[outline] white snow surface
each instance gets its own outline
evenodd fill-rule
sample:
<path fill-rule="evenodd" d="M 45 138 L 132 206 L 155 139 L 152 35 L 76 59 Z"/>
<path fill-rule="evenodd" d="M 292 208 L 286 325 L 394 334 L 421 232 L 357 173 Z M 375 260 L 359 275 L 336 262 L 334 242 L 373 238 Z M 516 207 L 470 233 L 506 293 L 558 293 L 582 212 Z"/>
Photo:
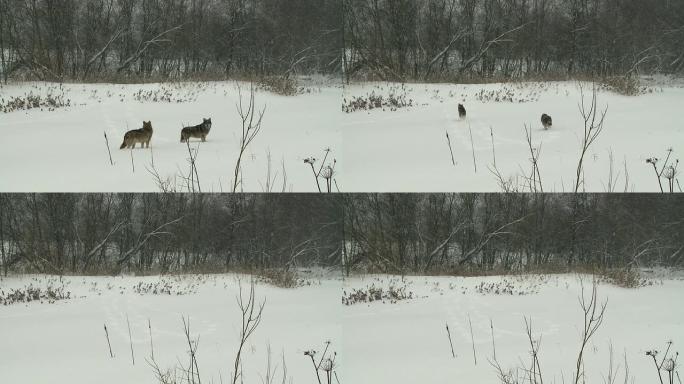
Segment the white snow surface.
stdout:
<path fill-rule="evenodd" d="M 591 288 L 591 277 L 578 275 L 532 275 L 519 277 L 410 277 L 376 276 L 355 277 L 345 281 L 345 292 L 370 287 L 404 287 L 417 297 L 395 303 L 375 302 L 346 306 L 343 314 L 344 372 L 346 382 L 357 384 L 470 383 L 499 384 L 498 377 L 490 362 L 494 360 L 490 319 L 493 326 L 497 361 L 505 371 L 530 363 L 530 346 L 525 331 L 524 317 L 531 321 L 534 338 L 540 342 L 539 359 L 545 383 L 573 382 L 583 318 L 578 299 L 584 285 L 587 298 Z M 607 308 L 604 322 L 590 341 L 585 352 L 585 375 L 587 383 L 603 383 L 608 376 L 611 342 L 614 350 L 613 370 L 618 382 L 623 382 L 625 356 L 629 366 L 630 383 L 659 383 L 652 361 L 644 352 L 654 349 L 660 351 L 659 360 L 663 355 L 668 340 L 673 342 L 671 351 L 684 352 L 684 307 L 680 304 L 684 281 L 680 276 L 654 281 L 654 285 L 635 289 L 627 289 L 601 283 L 597 288 L 599 301 L 607 300 Z M 482 282 L 513 286 L 513 295 L 478 292 L 477 287 Z M 456 358 L 453 358 L 445 324 L 449 325 Z M 477 366 L 474 361 L 469 320 L 471 319 Z"/>
<path fill-rule="evenodd" d="M 257 297 L 267 299 L 263 322 L 249 341 L 243 357 L 245 383 L 261 383 L 266 371 L 267 344 L 271 344 L 273 364 L 277 368 L 276 382 L 280 382 L 282 354 L 286 359 L 288 374 L 294 384 L 317 384 L 306 350 L 322 351 L 325 341 L 331 341 L 330 349 L 337 352 L 336 365 L 340 382 L 358 384 L 471 383 L 498 384 L 496 373 L 488 361 L 493 359 L 491 321 L 493 325 L 497 360 L 506 371 L 529 361 L 529 344 L 525 334 L 524 316 L 531 320 L 534 337 L 540 341 L 540 360 L 545 382 L 568 382 L 575 366 L 583 317 L 578 302 L 582 280 L 588 294 L 591 278 L 582 274 L 474 277 L 407 277 L 372 275 L 342 279 L 336 274 L 310 274 L 311 285 L 287 290 L 260 283 L 256 287 Z M 192 337 L 199 337 L 198 361 L 204 382 L 229 382 L 241 320 L 235 302 L 239 281 L 248 282 L 247 275 L 216 275 L 96 277 L 17 276 L 0 279 L 0 290 L 32 287 L 62 287 L 72 293 L 72 298 L 51 304 L 38 302 L 0 306 L 0 383 L 155 383 L 154 373 L 145 360 L 151 354 L 148 319 L 151 323 L 155 358 L 163 369 L 188 360 L 181 316 L 190 319 Z M 652 273 L 652 285 L 636 289 L 625 289 L 602 283 L 598 287 L 599 300 L 608 300 L 605 322 L 588 344 L 585 357 L 587 383 L 601 383 L 608 373 L 611 342 L 614 350 L 614 370 L 618 382 L 623 382 L 625 356 L 635 383 L 656 382 L 655 371 L 645 352 L 655 348 L 663 353 L 667 341 L 673 341 L 672 351 L 684 351 L 684 308 L 680 305 L 684 284 L 682 274 Z M 341 293 L 369 287 L 403 287 L 415 297 L 394 303 L 386 302 L 360 303 L 348 306 L 340 304 Z M 171 284 L 173 295 L 137 294 L 134 287 L 138 284 Z M 482 283 L 499 287 L 510 286 L 514 295 L 477 290 Z M 132 366 L 126 317 L 130 319 L 136 365 Z M 110 358 L 103 326 L 107 326 L 115 358 Z M 452 355 L 444 324 L 449 324 L 456 359 Z M 469 318 L 472 322 L 477 364 L 473 360 Z"/>
<path fill-rule="evenodd" d="M 591 84 L 574 82 L 533 83 L 501 84 L 421 84 L 365 83 L 346 86 L 344 97 L 347 102 L 352 98 L 371 94 L 387 96 L 393 93 L 412 100 L 413 106 L 392 111 L 388 108 L 345 113 L 343 127 L 344 186 L 346 192 L 501 192 L 498 180 L 490 170 L 496 165 L 504 179 L 518 177 L 518 188 L 525 191 L 523 177 L 531 174 L 531 157 L 525 135 L 525 125 L 531 130 L 533 145 L 541 148 L 538 161 L 544 192 L 573 192 L 584 127 L 578 105 L 581 101 L 580 84 L 584 90 L 587 106 L 591 100 Z M 654 85 L 644 94 L 637 96 L 624 96 L 605 90 L 599 90 L 597 100 L 599 111 L 608 108 L 603 131 L 591 146 L 584 160 L 584 183 L 579 190 L 589 192 L 660 191 L 653 169 L 645 160 L 655 156 L 663 161 L 669 148 L 673 148 L 672 159 L 684 157 L 684 120 L 679 112 L 684 104 L 684 87 L 673 82 L 669 85 Z M 544 130 L 540 121 L 543 112 L 553 117 L 553 128 Z M 467 110 L 467 118 L 459 120 L 457 104 L 462 102 Z M 613 186 L 609 188 L 610 157 L 613 152 Z M 450 137 L 455 167 L 452 163 L 446 132 Z"/>
<path fill-rule="evenodd" d="M 199 149 L 196 163 L 202 192 L 232 192 L 234 167 L 238 156 L 242 125 L 236 108 L 239 85 L 246 110 L 249 94 L 249 84 L 242 82 L 195 82 L 152 84 L 59 84 L 33 82 L 11 84 L 0 87 L 0 99 L 28 95 L 61 96 L 72 105 L 51 111 L 35 109 L 0 113 L 0 135 L 3 145 L 0 157 L 0 192 L 159 192 L 160 188 L 148 170 L 154 166 L 162 179 L 175 178 L 178 191 L 188 191 L 180 176 L 189 174 L 188 147 L 180 142 L 181 127 L 200 124 L 203 118 L 212 118 L 212 128 L 204 144 L 193 138 L 190 147 Z M 264 192 L 266 187 L 269 152 L 271 159 L 271 183 L 277 193 L 283 189 L 283 164 L 286 172 L 285 191 L 312 192 L 317 190 L 310 168 L 302 161 L 309 157 L 322 158 L 325 148 L 332 149 L 331 158 L 338 158 L 337 170 L 341 171 L 340 102 L 342 86 L 327 82 L 307 85 L 305 93 L 297 96 L 282 96 L 260 90 L 255 97 L 257 109 L 266 108 L 261 131 L 243 155 L 241 185 L 237 191 Z M 154 131 L 150 149 L 119 150 L 126 130 L 142 128 L 142 121 L 151 121 Z M 169 96 L 172 102 L 152 101 L 153 97 L 135 98 L 138 92 Z M 114 166 L 110 164 L 104 134 L 107 134 Z"/>
<path fill-rule="evenodd" d="M 193 340 L 199 338 L 197 358 L 203 383 L 231 383 L 235 354 L 237 350 L 241 317 L 236 302 L 239 278 L 246 294 L 249 289 L 249 276 L 229 275 L 193 275 L 174 277 L 76 277 L 31 276 L 3 278 L 0 282 L 0 290 L 5 290 L 28 287 L 63 287 L 72 294 L 72 299 L 58 301 L 52 304 L 35 302 L 0 306 L 0 383 L 31 384 L 53 383 L 86 384 L 156 383 L 155 376 L 147 361 L 151 356 L 148 318 L 151 325 L 155 359 L 162 369 L 171 368 L 180 361 L 187 367 L 189 362 L 188 347 L 183 331 L 183 316 L 190 321 L 190 329 Z M 331 341 L 330 350 L 341 351 L 340 302 L 341 279 L 313 279 L 311 285 L 293 289 L 283 289 L 259 283 L 256 287 L 257 300 L 266 300 L 262 321 L 245 346 L 242 355 L 244 383 L 259 383 L 266 374 L 267 344 L 271 347 L 276 382 L 282 382 L 282 358 L 286 360 L 288 382 L 303 383 L 316 381 L 310 360 L 303 352 L 312 349 L 323 352 L 325 341 Z M 161 282 L 173 285 L 172 295 L 137 294 L 133 289 L 135 285 Z M 127 315 L 130 322 L 135 360 L 135 367 L 132 363 L 128 332 Z M 106 324 L 115 358 L 110 357 L 104 330 Z M 175 295 L 180 291 L 188 294 Z"/>
<path fill-rule="evenodd" d="M 513 178 L 519 189 L 526 190 L 523 176 L 531 174 L 531 158 L 525 137 L 525 125 L 531 130 L 534 147 L 540 147 L 539 166 L 544 192 L 574 191 L 574 183 L 584 125 L 578 109 L 580 82 L 563 82 L 492 84 L 405 84 L 385 83 L 339 84 L 329 81 L 306 85 L 310 93 L 289 97 L 258 90 L 256 97 L 257 106 L 266 106 L 263 128 L 244 156 L 241 192 L 264 192 L 270 153 L 273 191 L 282 191 L 284 163 L 286 176 L 285 191 L 317 192 L 311 169 L 303 160 L 310 157 L 322 159 L 326 148 L 333 150 L 329 158 L 336 159 L 335 178 L 341 192 L 498 192 L 502 190 L 491 170 L 496 166 L 505 180 Z M 153 164 L 163 179 L 176 177 L 177 189 L 186 190 L 180 176 L 189 174 L 188 148 L 179 142 L 180 127 L 198 124 L 207 116 L 214 122 L 206 143 L 191 142 L 198 149 L 197 166 L 202 192 L 231 191 L 241 129 L 236 107 L 238 84 L 246 97 L 249 84 L 232 82 L 194 82 L 159 84 L 56 84 L 31 82 L 1 86 L 0 99 L 30 94 L 62 95 L 72 106 L 51 111 L 31 110 L 0 114 L 0 132 L 4 146 L 0 154 L 0 192 L 155 192 L 161 190 L 148 170 Z M 660 191 L 652 167 L 645 160 L 653 156 L 663 160 L 672 147 L 672 159 L 679 159 L 684 151 L 684 124 L 679 112 L 684 102 L 684 86 L 676 82 L 652 84 L 641 96 L 623 96 L 604 90 L 598 92 L 598 109 L 608 108 L 604 129 L 585 156 L 582 192 Z M 341 112 L 342 99 L 371 94 L 402 94 L 414 104 L 406 109 Z M 125 131 L 141 127 L 143 120 L 153 122 L 152 149 L 118 150 Z M 139 92 L 168 93 L 175 102 L 155 102 L 134 97 Z M 546 131 L 541 126 L 540 117 L 543 112 L 553 116 L 553 127 Z M 467 119 L 459 120 L 456 104 L 463 103 L 468 111 Z M 106 131 L 114 164 L 110 165 L 104 137 Z M 452 163 L 445 133 L 449 133 L 456 166 Z M 591 84 L 581 83 L 589 103 Z M 613 176 L 609 187 L 612 152 Z"/>

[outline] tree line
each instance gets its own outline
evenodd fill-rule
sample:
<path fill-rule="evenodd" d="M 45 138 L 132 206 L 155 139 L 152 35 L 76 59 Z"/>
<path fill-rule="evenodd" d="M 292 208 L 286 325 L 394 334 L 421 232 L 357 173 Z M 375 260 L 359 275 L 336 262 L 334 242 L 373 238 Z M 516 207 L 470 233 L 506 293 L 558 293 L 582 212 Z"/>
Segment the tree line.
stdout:
<path fill-rule="evenodd" d="M 684 69 L 684 2 L 665 0 L 344 0 L 345 78 L 367 77 L 391 80 L 464 80 L 470 78 L 574 77 L 629 76 L 656 72 L 681 74 Z"/>
<path fill-rule="evenodd" d="M 0 73 L 6 82 L 8 78 L 52 80 L 132 79 L 224 78 L 321 73 L 338 73 L 341 65 L 341 4 L 338 0 L 5 0 L 0 0 Z"/>
<path fill-rule="evenodd" d="M 91 274 L 128 272 L 154 273 L 205 271 L 255 270 L 269 268 L 292 268 L 316 265 L 323 266 L 338 266 L 341 247 L 341 204 L 328 196 L 285 195 L 171 194 L 0 194 L 0 261 L 5 275 L 9 271 L 60 274 Z"/>
<path fill-rule="evenodd" d="M 59 274 L 142 273 L 255 270 L 321 266 L 343 268 L 346 273 L 369 271 L 392 273 L 437 273 L 502 272 L 627 268 L 656 265 L 684 266 L 684 195 L 616 194 L 360 194 L 316 195 L 282 194 L 169 194 L 0 194 L 0 266 L 5 274 L 11 271 Z"/>
<path fill-rule="evenodd" d="M 343 265 L 347 273 L 359 270 L 393 273 L 447 273 L 530 271 L 549 269 L 578 270 L 585 268 L 626 268 L 655 265 L 683 266 L 684 260 L 684 196 L 605 194 L 371 194 L 345 196 Z"/>

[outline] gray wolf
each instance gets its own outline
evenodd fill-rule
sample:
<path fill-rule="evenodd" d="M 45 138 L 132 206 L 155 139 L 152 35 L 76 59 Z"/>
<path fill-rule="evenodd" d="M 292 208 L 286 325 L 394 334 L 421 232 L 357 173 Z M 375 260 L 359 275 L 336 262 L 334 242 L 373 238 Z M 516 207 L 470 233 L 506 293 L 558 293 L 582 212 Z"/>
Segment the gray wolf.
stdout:
<path fill-rule="evenodd" d="M 128 131 L 124 136 L 123 142 L 120 147 L 120 149 L 129 148 L 135 148 L 136 144 L 140 143 L 143 148 L 147 147 L 148 149 L 153 133 L 153 129 L 150 121 L 143 121 L 143 128 Z"/>
<path fill-rule="evenodd" d="M 544 127 L 544 129 L 548 129 L 548 128 L 552 127 L 552 118 L 548 115 L 544 113 L 543 115 L 542 113 L 541 120 L 542 124 Z"/>
<path fill-rule="evenodd" d="M 206 141 L 206 137 L 209 133 L 212 125 L 211 118 L 208 119 L 204 118 L 202 123 L 198 125 L 190 127 L 184 127 L 181 131 L 181 137 L 180 142 L 182 143 L 187 141 L 191 138 L 200 138 L 203 142 Z"/>

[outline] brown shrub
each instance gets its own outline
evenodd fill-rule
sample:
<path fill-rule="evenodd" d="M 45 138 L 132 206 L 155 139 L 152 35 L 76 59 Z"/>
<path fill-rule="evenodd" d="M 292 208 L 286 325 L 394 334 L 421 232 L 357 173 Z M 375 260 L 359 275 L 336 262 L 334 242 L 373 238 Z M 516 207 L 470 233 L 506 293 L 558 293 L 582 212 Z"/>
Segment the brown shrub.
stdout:
<path fill-rule="evenodd" d="M 258 280 L 277 287 L 284 288 L 295 288 L 308 284 L 305 280 L 298 277 L 296 272 L 289 269 L 265 269 L 256 273 Z"/>
<path fill-rule="evenodd" d="M 637 96 L 647 92 L 648 88 L 641 86 L 638 77 L 628 75 L 626 76 L 607 76 L 601 79 L 599 83 L 601 88 L 625 96 Z"/>
<path fill-rule="evenodd" d="M 259 80 L 257 84 L 258 88 L 273 93 L 285 96 L 293 96 L 301 93 L 301 89 L 298 85 L 296 79 L 288 76 L 264 76 Z"/>
<path fill-rule="evenodd" d="M 611 284 L 625 288 L 637 288 L 653 284 L 648 279 L 642 278 L 638 270 L 633 268 L 621 268 L 617 269 L 608 269 L 601 272 L 601 279 Z"/>

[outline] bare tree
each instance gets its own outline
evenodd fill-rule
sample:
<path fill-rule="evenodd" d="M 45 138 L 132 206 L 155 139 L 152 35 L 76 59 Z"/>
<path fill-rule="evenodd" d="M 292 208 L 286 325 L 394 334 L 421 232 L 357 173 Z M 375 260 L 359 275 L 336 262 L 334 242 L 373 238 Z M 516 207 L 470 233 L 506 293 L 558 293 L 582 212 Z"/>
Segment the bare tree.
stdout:
<path fill-rule="evenodd" d="M 575 194 L 579 192 L 584 183 L 584 159 L 590 147 L 598 137 L 604 128 L 604 121 L 607 113 L 608 107 L 599 112 L 597 104 L 597 88 L 595 83 L 592 84 L 592 94 L 590 102 L 586 102 L 583 88 L 580 82 L 579 86 L 581 98 L 579 105 L 579 110 L 584 122 L 583 135 L 581 139 L 581 149 L 576 172 L 576 176 L 574 190 Z"/>
<path fill-rule="evenodd" d="M 246 108 L 243 104 L 243 99 L 240 86 L 238 84 L 238 94 L 239 100 L 237 106 L 237 110 L 241 120 L 241 132 L 239 152 L 235 165 L 232 192 L 234 193 L 238 191 L 238 187 L 242 182 L 242 162 L 243 156 L 249 145 L 257 136 L 261 130 L 262 126 L 262 120 L 266 109 L 265 105 L 259 112 L 257 109 L 255 99 L 255 91 L 254 84 L 250 82 L 250 92 Z"/>
<path fill-rule="evenodd" d="M 583 312 L 583 324 L 581 336 L 581 344 L 577 359 L 575 375 L 573 383 L 577 384 L 584 383 L 584 353 L 589 341 L 602 324 L 604 318 L 607 302 L 599 303 L 597 295 L 597 283 L 594 278 L 592 285 L 592 289 L 589 298 L 585 297 L 584 286 L 582 283 L 582 290 L 580 298 L 580 305 Z"/>
<path fill-rule="evenodd" d="M 132 256 L 136 253 L 151 239 L 160 236 L 165 235 L 169 235 L 172 233 L 164 230 L 166 227 L 171 226 L 181 221 L 184 218 L 180 217 L 173 220 L 167 222 L 148 232 L 141 232 L 133 246 L 121 256 L 117 262 L 119 270 L 123 267 L 123 265 L 129 261 Z"/>
<path fill-rule="evenodd" d="M 243 349 L 247 341 L 260 324 L 265 304 L 265 298 L 260 304 L 256 301 L 254 280 L 251 279 L 249 291 L 244 297 L 241 283 L 239 286 L 239 293 L 237 297 L 237 303 L 241 313 L 241 318 L 240 339 L 238 349 L 235 357 L 232 383 L 237 384 L 242 375 L 242 366 L 241 362 Z"/>

